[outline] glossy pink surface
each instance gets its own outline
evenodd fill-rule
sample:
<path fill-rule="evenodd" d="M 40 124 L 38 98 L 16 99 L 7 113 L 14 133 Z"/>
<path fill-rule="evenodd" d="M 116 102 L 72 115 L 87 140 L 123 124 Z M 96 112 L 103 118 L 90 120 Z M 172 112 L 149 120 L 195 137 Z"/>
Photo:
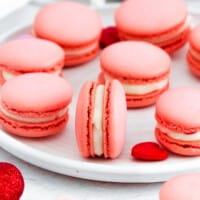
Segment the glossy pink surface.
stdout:
<path fill-rule="evenodd" d="M 73 47 L 76 46 L 78 47 L 92 42 L 100 37 L 102 25 L 101 19 L 99 15 L 93 10 L 89 7 L 83 4 L 75 2 L 60 2 L 49 4 L 41 9 L 36 16 L 34 24 L 34 31 L 38 37 L 45 38 L 53 41 L 63 46 L 69 46 Z"/>
<path fill-rule="evenodd" d="M 161 49 L 151 44 L 143 42 L 128 41 L 126 42 L 120 42 L 112 45 L 104 49 L 100 57 L 101 67 L 104 72 L 106 72 L 114 77 L 119 78 L 125 79 L 129 81 L 136 82 L 141 81 L 145 79 L 158 79 L 164 75 L 168 74 L 170 70 L 171 60 L 167 53 Z M 156 80 L 151 80 L 154 81 Z"/>
<path fill-rule="evenodd" d="M 64 51 L 59 46 L 52 42 L 45 40 L 38 39 L 34 38 L 28 38 L 26 39 L 22 39 L 12 40 L 8 42 L 7 42 L 0 46 L 0 67 L 4 70 L 12 72 L 18 74 L 16 73 L 45 72 L 52 72 L 56 70 L 60 70 L 63 67 L 64 63 Z"/>
<path fill-rule="evenodd" d="M 185 4 L 183 0 L 153 0 L 149 1 L 145 0 L 128 0 L 121 4 L 121 5 L 116 11 L 115 15 L 115 19 L 117 27 L 122 31 L 126 33 L 132 33 L 135 35 L 150 35 L 159 34 L 168 31 L 181 24 L 186 19 L 187 15 L 187 9 Z"/>

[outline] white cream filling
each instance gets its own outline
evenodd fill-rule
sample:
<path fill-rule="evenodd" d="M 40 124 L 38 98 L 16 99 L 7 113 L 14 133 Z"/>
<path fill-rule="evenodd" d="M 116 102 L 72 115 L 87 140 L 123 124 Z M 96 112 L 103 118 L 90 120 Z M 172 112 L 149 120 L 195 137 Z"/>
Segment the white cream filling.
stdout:
<path fill-rule="evenodd" d="M 2 73 L 2 75 L 5 81 L 9 80 L 15 77 L 16 75 L 7 71 L 3 70 Z M 60 75 L 61 74 L 61 70 L 59 69 L 57 70 L 56 70 L 52 72 L 51 73 L 51 74 Z"/>
<path fill-rule="evenodd" d="M 140 95 L 147 94 L 154 91 L 162 89 L 168 84 L 168 79 L 164 79 L 155 83 L 151 83 L 143 85 L 137 84 L 126 84 L 122 83 L 122 85 L 124 89 L 126 94 L 131 94 Z M 106 80 L 111 80 L 112 78 L 106 74 L 104 74 L 105 81 Z"/>
<path fill-rule="evenodd" d="M 94 109 L 93 118 L 92 123 L 93 121 L 93 135 L 94 153 L 95 155 L 99 156 L 103 155 L 104 151 L 103 153 L 103 124 L 102 126 L 103 120 L 103 103 L 104 91 L 104 87 L 103 85 L 99 85 L 98 87 L 97 85 L 95 96 Z"/>
<path fill-rule="evenodd" d="M 18 121 L 30 123 L 40 123 L 47 122 L 55 120 L 55 119 L 63 116 L 68 110 L 68 108 L 67 107 L 59 111 L 56 115 L 47 117 L 39 118 L 33 118 L 23 117 L 10 113 L 6 110 L 5 110 L 1 104 L 0 105 L 0 109 L 3 114 L 8 117 L 14 119 Z"/>
<path fill-rule="evenodd" d="M 89 53 L 95 49 L 97 48 L 98 44 L 98 42 L 96 42 L 86 47 L 79 49 L 69 49 L 71 50 L 64 49 L 65 51 L 65 55 L 68 56 L 78 56 Z"/>
<path fill-rule="evenodd" d="M 159 124 L 157 124 L 157 128 L 162 132 L 166 134 L 171 138 L 178 140 L 187 141 L 195 141 L 200 140 L 200 133 L 199 131 L 192 134 L 187 134 L 179 132 L 176 132 L 166 128 Z"/>

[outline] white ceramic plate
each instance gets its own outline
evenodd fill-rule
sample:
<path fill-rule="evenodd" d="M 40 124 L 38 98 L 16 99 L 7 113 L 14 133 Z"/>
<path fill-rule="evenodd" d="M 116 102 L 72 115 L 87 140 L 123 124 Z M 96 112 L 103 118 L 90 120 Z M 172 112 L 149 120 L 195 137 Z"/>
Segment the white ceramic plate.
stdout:
<path fill-rule="evenodd" d="M 155 121 L 154 118 L 154 106 L 142 109 L 130 110 L 128 112 L 128 120 L 127 124 L 128 128 L 125 147 L 120 157 L 116 160 L 92 159 L 83 159 L 80 155 L 77 148 L 75 138 L 74 122 L 76 102 L 78 93 L 81 86 L 85 81 L 91 79 L 95 80 L 99 71 L 99 63 L 98 58 L 86 64 L 76 68 L 64 69 L 64 76 L 72 85 L 74 89 L 74 94 L 73 101 L 70 107 L 70 120 L 66 129 L 62 133 L 55 136 L 39 139 L 30 139 L 12 136 L 0 129 L 0 143 L 1 147 L 18 157 L 26 161 L 43 168 L 49 170 L 63 174 L 81 178 L 96 180 L 115 182 L 154 182 L 163 181 L 179 173 L 195 171 L 200 171 L 200 157 L 195 157 L 191 158 L 178 156 L 170 154 L 169 159 L 161 162 L 145 162 L 133 160 L 130 153 L 132 146 L 138 142 L 151 141 L 155 141 L 154 134 Z M 188 71 L 185 59 L 185 55 L 187 48 L 186 47 L 172 56 L 173 61 L 172 65 L 171 82 L 171 87 L 182 86 L 193 86 L 200 87 L 199 79 L 196 78 Z M 0 38 L 2 41 L 11 37 L 27 32 L 27 24 L 30 24 L 37 9 L 32 8 L 28 10 L 27 18 L 24 17 L 23 26 L 13 27 Z M 99 11 L 103 18 L 105 26 L 113 24 L 113 9 L 103 9 Z"/>

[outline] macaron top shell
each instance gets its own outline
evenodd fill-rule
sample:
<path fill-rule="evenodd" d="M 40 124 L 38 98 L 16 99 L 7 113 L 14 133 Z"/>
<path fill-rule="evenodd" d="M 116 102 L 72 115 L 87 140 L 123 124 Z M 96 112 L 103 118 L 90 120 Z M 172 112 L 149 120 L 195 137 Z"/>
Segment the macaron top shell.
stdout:
<path fill-rule="evenodd" d="M 126 42 L 120 42 L 112 45 L 104 49 L 100 57 L 101 66 L 104 71 L 113 75 L 126 78 L 142 79 L 146 79 L 153 78 L 169 73 L 170 69 L 171 60 L 167 53 L 160 49 L 160 48 L 153 45 L 149 43 L 141 42 L 128 41 Z"/>
<path fill-rule="evenodd" d="M 165 123 L 168 124 L 172 124 L 172 128 L 188 129 L 189 133 L 191 133 L 197 131 L 195 130 L 200 128 L 200 96 L 200 89 L 196 88 L 188 87 L 180 87 L 182 88 L 177 88 L 169 90 L 162 94 L 158 99 L 156 105 L 156 116 Z"/>
<path fill-rule="evenodd" d="M 122 31 L 128 33 L 127 31 L 136 35 L 144 36 L 157 34 L 165 32 L 184 22 L 187 16 L 187 9 L 185 4 L 183 0 L 153 0 L 149 1 L 145 0 L 128 0 L 121 4 L 121 6 L 117 10 L 115 14 L 115 19 L 117 26 Z"/>
<path fill-rule="evenodd" d="M 92 123 L 91 124 L 92 119 L 90 119 L 89 115 L 93 116 L 92 115 L 94 111 L 93 110 L 94 98 L 96 86 L 94 82 L 90 81 L 87 81 L 82 87 L 80 91 L 77 103 L 76 110 L 76 122 L 75 120 L 76 135 L 77 143 L 81 152 L 84 157 L 89 157 L 90 155 L 94 156 L 93 144 Z"/>
<path fill-rule="evenodd" d="M 42 8 L 36 16 L 34 24 L 34 30 L 37 36 L 42 38 L 46 38 L 59 44 L 63 46 L 80 46 L 92 42 L 100 37 L 102 25 L 101 18 L 96 12 L 86 5 L 75 2 L 60 2 L 56 3 L 52 3 Z"/>
<path fill-rule="evenodd" d="M 190 174 L 185 174 L 176 176 L 170 179 L 170 180 L 163 184 L 160 190 L 160 200 L 178 200 L 176 199 L 185 200 L 190 200 L 188 199 L 195 200 L 199 200 L 200 194 L 199 186 L 200 184 L 200 173 L 192 173 Z"/>
<path fill-rule="evenodd" d="M 191 32 L 189 38 L 189 42 L 192 47 L 196 50 L 200 51 L 200 24 L 196 26 Z"/>
<path fill-rule="evenodd" d="M 72 89 L 70 85 L 62 78 L 55 75 L 44 73 L 30 73 L 28 74 L 20 75 L 8 81 L 2 86 L 1 95 L 1 103 L 4 108 L 11 113 L 25 116 L 30 117 L 37 117 L 39 112 L 39 114 L 47 115 L 51 114 L 49 113 L 60 111 L 60 109 L 64 109 L 71 102 L 72 94 Z"/>
<path fill-rule="evenodd" d="M 36 72 L 41 71 L 47 72 L 50 70 L 56 70 L 56 68 L 60 69 L 62 65 L 63 62 L 64 64 L 64 51 L 56 44 L 52 42 L 45 40 L 33 38 L 28 38 L 30 39 L 22 39 L 12 40 L 0 46 L 0 66 L 6 68 L 10 71 L 19 72 L 23 73 L 24 72 Z"/>
<path fill-rule="evenodd" d="M 105 91 L 104 102 L 108 102 L 104 104 L 104 117 L 103 121 L 104 125 L 104 133 L 105 131 L 104 138 L 104 153 L 105 157 L 113 158 L 118 157 L 123 147 L 125 141 L 126 127 L 126 112 L 127 114 L 126 106 L 126 102 L 125 97 L 124 90 L 122 86 L 119 81 L 115 80 L 111 81 L 113 82 L 106 82 L 105 87 Z"/>

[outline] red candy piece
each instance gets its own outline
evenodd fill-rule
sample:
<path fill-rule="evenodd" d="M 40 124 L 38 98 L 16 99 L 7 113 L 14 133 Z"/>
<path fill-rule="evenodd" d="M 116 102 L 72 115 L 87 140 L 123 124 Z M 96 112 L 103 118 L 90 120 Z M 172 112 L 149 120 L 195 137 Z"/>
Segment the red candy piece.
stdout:
<path fill-rule="evenodd" d="M 0 200 L 19 200 L 23 192 L 24 188 L 24 180 L 22 175 L 20 171 L 13 165 L 9 163 L 0 162 Z"/>
<path fill-rule="evenodd" d="M 168 152 L 160 147 L 157 143 L 153 142 L 145 142 L 137 144 L 136 145 L 132 147 L 132 149 L 131 153 L 133 157 L 140 160 L 149 161 L 159 161 L 164 160 L 168 158 Z"/>
<path fill-rule="evenodd" d="M 118 32 L 117 28 L 113 26 L 109 26 L 111 27 L 104 28 L 102 31 L 100 41 L 100 46 L 102 49 L 106 47 L 107 47 L 107 46 L 120 41 L 119 39 Z"/>

